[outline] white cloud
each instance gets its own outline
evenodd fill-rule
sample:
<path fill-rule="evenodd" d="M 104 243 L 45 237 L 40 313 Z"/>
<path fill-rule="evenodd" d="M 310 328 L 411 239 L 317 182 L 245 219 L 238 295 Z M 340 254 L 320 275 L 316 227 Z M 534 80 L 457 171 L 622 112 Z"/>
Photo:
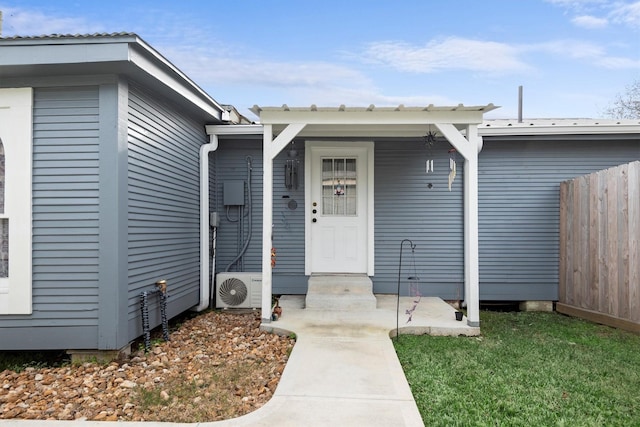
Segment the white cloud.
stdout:
<path fill-rule="evenodd" d="M 590 59 L 603 57 L 605 53 L 604 49 L 600 46 L 595 44 L 576 40 L 556 40 L 554 41 L 527 45 L 523 45 L 521 49 L 528 51 L 534 51 L 551 54 L 563 57 L 578 59 Z"/>
<path fill-rule="evenodd" d="M 534 44 L 524 47 L 525 50 L 550 54 L 560 57 L 569 58 L 583 61 L 595 66 L 610 69 L 640 69 L 640 60 L 636 59 L 608 55 L 605 49 L 601 46 L 591 43 L 573 40 L 558 40 L 551 42 L 538 44 Z"/>
<path fill-rule="evenodd" d="M 593 5 L 600 5 L 608 3 L 611 0 L 546 0 L 546 2 L 556 5 L 561 6 L 566 8 L 579 9 Z"/>
<path fill-rule="evenodd" d="M 588 15 L 580 15 L 582 16 L 577 16 L 572 19 L 572 21 L 576 26 L 585 28 L 590 29 L 596 29 L 605 28 L 608 24 L 608 20 L 604 18 L 600 18 Z"/>
<path fill-rule="evenodd" d="M 83 19 L 70 17 L 49 15 L 39 11 L 16 8 L 3 8 L 3 15 L 2 36 L 34 36 L 56 34 L 85 34 L 105 31 L 101 25 L 91 24 Z"/>
<path fill-rule="evenodd" d="M 629 25 L 629 26 L 640 29 L 640 1 L 636 1 L 629 4 L 616 4 L 616 6 L 613 10 L 610 15 L 613 22 Z"/>
<path fill-rule="evenodd" d="M 241 58 L 228 52 L 226 54 L 216 50 L 199 50 L 194 47 L 186 48 L 174 45 L 159 49 L 166 56 L 180 69 L 195 80 L 210 83 L 222 84 L 226 83 L 233 84 L 260 85 L 276 87 L 305 87 L 310 86 L 322 88 L 328 88 L 339 84 L 343 84 L 354 87 L 369 87 L 372 83 L 366 76 L 356 70 L 346 67 L 325 62 L 281 62 L 245 56 Z"/>
<path fill-rule="evenodd" d="M 596 59 L 596 64 L 602 67 L 613 70 L 616 69 L 620 70 L 627 69 L 636 69 L 640 71 L 640 59 L 634 59 L 622 57 L 604 56 Z"/>
<path fill-rule="evenodd" d="M 228 52 L 222 54 L 217 50 L 198 50 L 193 47 L 186 48 L 173 45 L 159 49 L 179 68 L 203 87 L 235 88 L 231 91 L 239 94 L 255 103 L 265 102 L 271 105 L 286 103 L 290 105 L 316 105 L 335 106 L 342 104 L 350 106 L 366 106 L 373 103 L 378 106 L 417 105 L 455 105 L 460 102 L 438 94 L 428 95 L 411 93 L 410 95 L 387 95 L 374 83 L 370 77 L 355 69 L 340 65 L 317 61 L 307 62 L 294 62 L 263 60 L 246 54 L 241 57 Z M 260 101 L 259 97 L 265 91 L 269 93 L 268 99 Z M 233 102 L 234 94 L 224 100 Z M 214 95 L 219 94 L 219 90 L 211 90 Z M 250 94 L 255 90 L 255 95 Z"/>
<path fill-rule="evenodd" d="M 547 2 L 566 9 L 568 13 L 574 13 L 578 15 L 571 20 L 574 24 L 581 27 L 594 29 L 601 28 L 605 22 L 621 25 L 627 25 L 634 28 L 640 28 L 640 0 L 634 0 L 546 0 Z"/>
<path fill-rule="evenodd" d="M 423 46 L 417 46 L 402 42 L 380 42 L 370 44 L 362 55 L 363 59 L 367 62 L 385 65 L 398 70 L 411 72 L 426 73 L 444 70 L 464 69 L 490 73 L 492 74 L 526 70 L 528 66 L 519 59 L 517 49 L 513 46 L 501 42 L 482 41 L 452 37 L 440 40 L 434 40 Z"/>
<path fill-rule="evenodd" d="M 371 44 L 361 56 L 366 63 L 380 64 L 402 72 L 417 73 L 432 73 L 453 70 L 463 70 L 491 75 L 519 74 L 524 71 L 528 72 L 539 67 L 540 59 L 531 54 L 548 55 L 568 61 L 576 60 L 589 65 L 610 69 L 638 69 L 640 60 L 610 55 L 604 45 L 578 40 L 555 40 L 541 43 L 521 44 L 512 44 L 454 38 L 449 38 L 444 40 L 432 41 L 423 46 L 414 45 L 404 42 L 383 42 Z"/>

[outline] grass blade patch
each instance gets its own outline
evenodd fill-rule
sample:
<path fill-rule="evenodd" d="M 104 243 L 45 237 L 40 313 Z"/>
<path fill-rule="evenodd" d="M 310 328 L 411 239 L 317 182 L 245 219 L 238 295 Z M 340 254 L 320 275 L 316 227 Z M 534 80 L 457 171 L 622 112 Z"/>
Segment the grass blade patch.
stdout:
<path fill-rule="evenodd" d="M 640 336 L 553 313 L 507 313 L 481 312 L 482 336 L 468 338 L 456 337 L 404 336 L 396 343 L 396 349 L 426 426 L 534 425 L 557 426 L 569 425 L 591 426 L 638 425 L 640 421 Z"/>

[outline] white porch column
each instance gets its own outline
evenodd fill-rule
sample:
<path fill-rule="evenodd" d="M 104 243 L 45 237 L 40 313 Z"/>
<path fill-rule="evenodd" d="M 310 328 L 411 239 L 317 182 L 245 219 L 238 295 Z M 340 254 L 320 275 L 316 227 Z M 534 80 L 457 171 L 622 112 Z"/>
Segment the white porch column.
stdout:
<path fill-rule="evenodd" d="M 480 322 L 479 315 L 479 254 L 478 231 L 478 154 L 482 148 L 482 139 L 478 136 L 477 125 L 468 125 L 466 131 L 466 139 L 452 124 L 444 123 L 435 123 L 436 126 L 445 137 L 465 159 L 464 170 L 464 251 L 465 301 L 467 305 L 467 319 L 469 326 L 479 326 Z"/>
<path fill-rule="evenodd" d="M 287 125 L 274 140 L 273 137 L 273 126 L 270 124 L 264 124 L 263 147 L 263 225 L 262 258 L 262 322 L 271 322 L 272 280 L 271 251 L 273 244 L 272 240 L 273 226 L 273 160 L 296 136 L 307 124 L 297 123 Z"/>
<path fill-rule="evenodd" d="M 263 322 L 271 322 L 272 281 L 271 252 L 272 244 L 273 204 L 273 168 L 272 145 L 273 132 L 272 125 L 264 125 L 263 146 L 263 221 L 262 244 L 262 293 L 261 316 Z"/>
<path fill-rule="evenodd" d="M 480 326 L 479 309 L 479 246 L 478 183 L 478 154 L 482 147 L 482 139 L 477 135 L 477 125 L 468 125 L 467 130 L 467 140 L 470 145 L 478 148 L 471 150 L 469 157 L 465 159 L 464 170 L 464 247 L 465 269 L 465 298 L 467 305 L 467 321 L 469 326 Z"/>

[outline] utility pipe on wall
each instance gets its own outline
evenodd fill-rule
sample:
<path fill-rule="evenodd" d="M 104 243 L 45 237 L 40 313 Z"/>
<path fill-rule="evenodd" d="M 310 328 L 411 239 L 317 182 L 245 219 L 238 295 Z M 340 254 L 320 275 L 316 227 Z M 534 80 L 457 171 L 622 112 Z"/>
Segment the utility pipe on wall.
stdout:
<path fill-rule="evenodd" d="M 200 270 L 200 300 L 199 305 L 195 307 L 195 311 L 202 311 L 208 308 L 210 303 L 209 280 L 210 263 L 209 262 L 209 231 L 210 227 L 209 220 L 209 153 L 216 151 L 218 147 L 218 138 L 216 134 L 211 134 L 209 143 L 202 145 L 200 149 L 200 261 L 201 265 Z"/>

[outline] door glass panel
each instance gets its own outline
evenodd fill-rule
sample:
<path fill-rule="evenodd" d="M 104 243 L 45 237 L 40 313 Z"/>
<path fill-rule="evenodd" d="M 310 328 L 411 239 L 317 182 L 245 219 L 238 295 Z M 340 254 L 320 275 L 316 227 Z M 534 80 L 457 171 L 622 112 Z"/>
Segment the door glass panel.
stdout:
<path fill-rule="evenodd" d="M 357 216 L 357 181 L 356 158 L 322 158 L 322 214 L 326 216 Z"/>
<path fill-rule="evenodd" d="M 9 244 L 8 246 L 9 238 L 9 222 L 8 218 L 0 218 L 0 278 L 8 278 L 8 268 L 9 256 L 8 252 Z M 0 140 L 0 214 L 5 214 L 5 154 L 1 138 Z"/>
<path fill-rule="evenodd" d="M 5 156 L 3 144 L 0 138 L 0 214 L 4 214 L 5 200 Z"/>
<path fill-rule="evenodd" d="M 9 221 L 6 217 L 0 220 L 0 278 L 8 278 L 9 256 L 8 250 L 9 246 Z"/>

